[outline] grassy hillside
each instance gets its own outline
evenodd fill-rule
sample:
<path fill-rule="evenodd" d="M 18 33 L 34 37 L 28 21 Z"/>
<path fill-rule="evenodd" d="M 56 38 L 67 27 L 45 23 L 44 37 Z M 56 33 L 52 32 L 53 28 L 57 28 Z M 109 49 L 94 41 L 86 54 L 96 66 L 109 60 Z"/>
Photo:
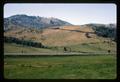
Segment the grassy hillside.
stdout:
<path fill-rule="evenodd" d="M 39 53 L 46 52 L 50 53 L 59 52 L 64 52 L 64 48 L 62 47 L 52 47 L 47 49 L 43 48 L 38 48 L 25 46 L 12 43 L 13 44 L 9 43 L 4 43 L 4 52 L 7 53 L 12 53 L 10 52 L 15 53 L 23 53 L 21 52 L 26 53 Z M 114 45 L 109 46 L 108 44 L 104 44 L 100 43 L 92 44 L 93 43 L 89 44 L 83 44 L 68 46 L 66 47 L 70 53 L 71 52 L 93 52 L 98 53 L 103 52 L 104 53 L 108 53 L 108 50 L 111 50 L 111 53 L 116 54 L 116 46 Z M 70 52 L 69 50 L 70 48 L 71 50 Z"/>
<path fill-rule="evenodd" d="M 63 52 L 63 47 L 67 47 L 72 49 L 70 50 L 73 52 L 108 52 L 109 49 L 111 52 L 112 53 L 116 53 L 116 42 L 112 41 L 111 39 L 98 36 L 95 34 L 93 29 L 87 26 L 60 26 L 56 28 L 49 28 L 42 30 L 31 29 L 21 28 L 15 28 L 6 32 L 4 32 L 4 36 L 13 37 L 17 37 L 15 38 L 26 40 L 30 40 L 38 42 L 40 42 L 44 45 L 50 47 L 50 49 L 35 48 L 31 47 L 26 47 L 14 44 L 6 44 L 5 42 L 5 48 L 4 46 L 5 52 L 21 52 L 23 50 L 25 52 L 53 52 L 55 51 L 60 52 L 58 51 Z"/>
<path fill-rule="evenodd" d="M 15 37 L 21 39 L 33 40 L 34 41 L 41 42 L 45 45 L 50 46 L 63 46 L 72 45 L 76 44 L 83 43 L 88 40 L 90 41 L 95 40 L 93 41 L 97 41 L 96 37 L 95 39 L 96 35 L 94 34 L 90 35 L 93 36 L 92 40 L 86 37 L 86 32 L 92 32 L 94 31 L 90 28 L 89 27 L 83 28 L 79 26 L 61 26 L 63 27 L 59 27 L 59 29 L 55 29 L 51 28 L 45 29 L 43 31 L 34 29 L 27 29 L 25 28 L 13 29 L 4 33 L 4 36 L 10 36 Z"/>
<path fill-rule="evenodd" d="M 12 43 L 13 44 L 9 43 L 4 43 L 4 52 L 7 53 L 23 53 L 21 52 L 26 53 L 33 53 L 46 52 L 50 52 L 48 53 L 53 52 L 55 52 L 53 50 L 41 48 L 30 47 L 16 44 Z"/>
<path fill-rule="evenodd" d="M 4 62 L 4 77 L 8 79 L 116 79 L 116 57 L 114 56 L 107 55 L 105 56 L 65 56 L 57 57 L 59 56 L 45 57 L 17 57 L 13 58 L 11 57 L 5 57 Z"/>
<path fill-rule="evenodd" d="M 108 55 L 104 54 L 97 56 L 59 56 L 51 56 L 53 57 L 48 56 L 44 57 L 45 56 L 36 57 L 32 57 L 28 55 L 27 57 L 7 57 L 5 55 L 4 62 L 4 76 L 5 78 L 14 79 L 115 79 L 116 77 L 116 56 L 115 58 L 116 50 L 116 42 L 113 41 L 109 38 L 104 38 L 96 35 L 93 29 L 89 27 L 73 26 L 59 26 L 61 27 L 53 28 L 49 28 L 42 30 L 31 29 L 21 28 L 14 28 L 11 30 L 4 32 L 4 36 L 13 37 L 24 40 L 29 40 L 37 42 L 41 42 L 44 45 L 48 47 L 46 48 L 38 48 L 12 43 L 8 43 L 4 42 L 4 53 L 41 53 L 45 52 L 50 53 L 59 52 L 63 53 L 64 52 L 64 48 L 65 46 L 67 48 L 67 52 L 85 52 L 89 53 L 92 52 L 96 53 L 100 52 L 107 53 L 109 49 L 111 54 L 112 53 L 115 55 Z"/>

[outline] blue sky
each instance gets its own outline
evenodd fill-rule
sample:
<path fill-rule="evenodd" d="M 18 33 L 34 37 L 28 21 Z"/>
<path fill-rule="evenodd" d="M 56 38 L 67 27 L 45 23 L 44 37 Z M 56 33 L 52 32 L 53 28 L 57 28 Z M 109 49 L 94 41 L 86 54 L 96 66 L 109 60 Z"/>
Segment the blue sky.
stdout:
<path fill-rule="evenodd" d="M 14 3 L 16 4 L 8 3 L 10 4 L 5 4 L 4 7 L 4 18 L 14 15 L 19 14 L 25 14 L 30 16 L 34 16 L 49 17 L 53 17 L 58 18 L 71 23 L 77 25 L 92 23 L 101 23 L 105 24 L 112 23 L 116 23 L 117 19 L 116 21 L 116 15 L 117 11 L 116 6 L 115 4 L 56 4 L 58 3 L 54 4 L 26 4 L 20 3 L 18 4 Z"/>

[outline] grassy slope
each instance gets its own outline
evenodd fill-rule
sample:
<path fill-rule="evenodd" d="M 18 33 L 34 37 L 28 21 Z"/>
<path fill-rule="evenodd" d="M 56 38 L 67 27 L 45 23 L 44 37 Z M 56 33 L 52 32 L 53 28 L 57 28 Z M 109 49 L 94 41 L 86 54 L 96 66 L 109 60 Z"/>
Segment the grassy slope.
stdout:
<path fill-rule="evenodd" d="M 13 44 L 9 43 L 4 43 L 4 52 L 7 53 L 11 53 L 12 52 L 17 53 L 21 53 L 23 51 L 25 53 L 34 53 L 47 52 L 51 53 L 58 52 L 63 52 L 63 50 L 64 52 L 63 47 L 57 47 L 57 49 L 54 47 L 50 49 L 39 48 L 24 46 L 20 45 L 12 43 Z M 94 44 L 82 44 L 69 46 L 66 48 L 71 48 L 71 52 L 97 52 L 95 53 L 100 52 L 108 53 L 107 52 L 109 48 L 111 51 L 111 53 L 116 53 L 116 48 L 115 44 L 110 46 L 107 44 L 98 43 Z"/>
<path fill-rule="evenodd" d="M 112 41 L 109 43 L 111 44 L 103 42 L 106 41 L 110 41 L 109 39 L 96 36 L 95 34 L 91 36 L 93 37 L 91 38 L 87 38 L 85 34 L 87 32 L 95 32 L 89 27 L 85 27 L 83 28 L 79 26 L 63 26 L 63 28 L 57 29 L 47 29 L 43 30 L 43 33 L 41 34 L 42 33 L 38 30 L 32 29 L 33 30 L 28 29 L 24 29 L 18 28 L 20 29 L 11 30 L 7 32 L 4 33 L 5 36 L 13 36 L 18 38 L 29 39 L 42 42 L 42 44 L 46 45 L 47 46 L 51 46 L 53 47 L 57 46 L 58 48 L 58 50 L 57 50 L 54 48 L 52 50 L 48 49 L 36 48 L 26 47 L 10 44 L 6 44 L 6 42 L 4 48 L 5 52 L 21 52 L 22 49 L 25 52 L 47 52 L 58 51 L 63 52 L 63 47 L 65 46 L 71 48 L 72 51 L 83 52 L 108 52 L 106 51 L 111 50 L 112 53 L 116 53 L 116 43 Z M 69 31 L 72 30 L 76 30 L 81 31 L 83 32 Z M 43 39 L 43 40 L 41 39 L 42 37 Z M 42 36 L 40 35 L 44 35 Z"/>
<path fill-rule="evenodd" d="M 5 65 L 4 66 L 4 74 L 5 78 L 14 79 L 115 79 L 116 77 L 116 57 L 114 56 L 68 56 L 70 57 L 66 56 L 68 57 L 31 57 L 26 57 L 18 58 L 20 57 L 12 58 L 5 58 L 4 61 Z"/>
<path fill-rule="evenodd" d="M 48 49 L 38 48 L 25 46 L 20 45 L 13 43 L 4 43 L 4 52 L 7 53 L 12 53 L 10 52 L 15 53 L 21 53 L 23 51 L 25 53 L 32 53 L 45 52 L 52 52 L 53 53 L 55 51 Z"/>
<path fill-rule="evenodd" d="M 88 52 L 102 52 L 107 53 L 109 49 L 110 50 L 111 50 L 112 53 L 116 53 L 116 44 L 115 43 L 111 45 L 107 43 L 97 42 L 95 43 L 87 43 L 76 45 L 70 46 L 74 52 L 75 51 Z"/>
<path fill-rule="evenodd" d="M 44 29 L 42 33 L 41 34 L 40 30 L 37 30 L 33 29 L 35 30 L 25 29 L 19 29 L 11 30 L 7 32 L 4 33 L 5 36 L 12 36 L 18 38 L 20 38 L 21 40 L 21 38 L 29 40 L 33 40 L 35 41 L 42 42 L 44 45 L 49 46 L 64 46 L 73 45 L 77 44 L 84 43 L 87 41 L 92 42 L 96 42 L 100 41 L 96 38 L 95 39 L 96 35 L 95 37 L 94 35 L 92 39 L 86 37 L 85 33 L 88 32 L 93 32 L 92 28 L 87 27 L 83 28 L 79 26 L 63 26 L 63 28 L 57 29 Z M 70 31 L 73 30 L 81 31 L 83 32 Z"/>

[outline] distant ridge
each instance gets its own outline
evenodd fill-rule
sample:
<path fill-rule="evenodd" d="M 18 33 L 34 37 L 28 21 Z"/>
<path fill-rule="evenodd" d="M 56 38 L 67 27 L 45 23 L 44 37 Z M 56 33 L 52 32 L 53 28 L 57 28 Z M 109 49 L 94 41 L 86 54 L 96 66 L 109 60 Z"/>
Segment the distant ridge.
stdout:
<path fill-rule="evenodd" d="M 12 27 L 13 26 L 31 28 L 37 28 L 38 29 L 45 28 L 53 26 L 60 26 L 69 25 L 73 25 L 65 21 L 55 18 L 51 17 L 50 18 L 35 16 L 30 16 L 22 14 L 18 14 L 20 15 L 15 15 L 5 18 L 4 19 L 4 30 L 8 30 L 7 29 Z"/>

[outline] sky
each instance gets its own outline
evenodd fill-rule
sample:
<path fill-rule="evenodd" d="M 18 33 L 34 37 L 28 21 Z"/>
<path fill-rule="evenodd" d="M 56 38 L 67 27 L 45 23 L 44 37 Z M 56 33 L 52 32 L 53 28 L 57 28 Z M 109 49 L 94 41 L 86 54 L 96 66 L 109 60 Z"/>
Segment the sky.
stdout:
<path fill-rule="evenodd" d="M 86 4 L 57 4 L 58 3 L 50 4 L 42 4 L 44 3 L 40 4 L 36 3 L 37 4 L 23 3 L 17 3 L 19 4 L 13 3 L 15 4 L 11 3 L 9 3 L 4 5 L 4 18 L 9 17 L 13 15 L 20 14 L 25 14 L 29 16 L 33 16 L 48 17 L 54 17 L 68 22 L 75 25 L 79 25 L 91 23 L 101 23 L 103 24 L 116 23 L 117 20 L 116 19 L 117 13 L 116 15 L 117 11 L 116 6 L 115 4 L 90 4 L 92 3 Z"/>

